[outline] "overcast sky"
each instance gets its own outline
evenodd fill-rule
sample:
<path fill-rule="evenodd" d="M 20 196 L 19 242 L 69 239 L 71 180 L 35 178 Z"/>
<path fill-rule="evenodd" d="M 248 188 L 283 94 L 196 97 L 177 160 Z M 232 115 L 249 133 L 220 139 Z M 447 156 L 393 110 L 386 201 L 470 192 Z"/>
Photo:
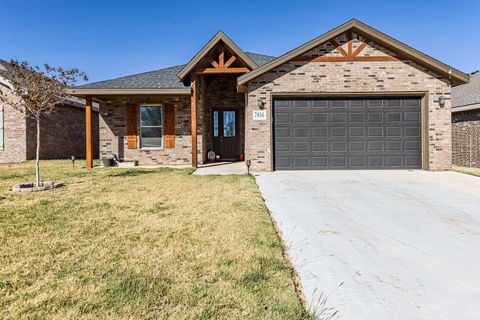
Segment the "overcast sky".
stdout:
<path fill-rule="evenodd" d="M 276 56 L 280 55 L 349 20 L 355 18 L 439 60 L 465 72 L 470 72 L 480 69 L 480 0 L 464 1 L 345 1 L 227 1 L 158 1 L 50 0 L 36 1 L 0 0 L 0 59 L 10 59 L 27 60 L 34 64 L 49 63 L 56 66 L 77 67 L 87 72 L 92 82 L 186 63 L 220 28 L 244 50 Z"/>

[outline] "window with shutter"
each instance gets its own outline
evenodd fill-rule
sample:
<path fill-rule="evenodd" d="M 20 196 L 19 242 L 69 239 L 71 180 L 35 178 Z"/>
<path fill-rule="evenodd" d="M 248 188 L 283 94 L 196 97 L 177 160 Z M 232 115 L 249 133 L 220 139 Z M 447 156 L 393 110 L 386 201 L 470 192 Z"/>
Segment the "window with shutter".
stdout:
<path fill-rule="evenodd" d="M 162 106 L 141 106 L 140 109 L 141 141 L 141 148 L 163 148 L 163 138 L 164 134 L 163 119 L 163 110 Z"/>

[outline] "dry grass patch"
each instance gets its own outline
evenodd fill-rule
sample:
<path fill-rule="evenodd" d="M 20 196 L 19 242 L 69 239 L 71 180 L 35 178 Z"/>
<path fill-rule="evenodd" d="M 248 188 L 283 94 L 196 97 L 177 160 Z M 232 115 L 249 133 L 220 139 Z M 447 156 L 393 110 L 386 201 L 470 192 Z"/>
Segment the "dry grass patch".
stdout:
<path fill-rule="evenodd" d="M 299 302 L 291 280 L 291 266 L 282 258 L 281 245 L 269 219 L 268 213 L 253 179 L 248 176 L 191 176 L 190 170 L 154 169 L 97 169 L 90 172 L 80 168 L 72 168 L 68 161 L 43 161 L 43 176 L 47 179 L 66 182 L 66 187 L 44 192 L 25 194 L 14 194 L 9 189 L 15 184 L 30 180 L 34 172 L 33 163 L 14 165 L 0 165 L 0 317 L 43 319 L 135 319 L 310 319 Z"/>
<path fill-rule="evenodd" d="M 480 177 L 480 168 L 468 167 L 453 166 L 453 168 L 452 169 L 457 172 L 463 173 L 475 176 Z"/>

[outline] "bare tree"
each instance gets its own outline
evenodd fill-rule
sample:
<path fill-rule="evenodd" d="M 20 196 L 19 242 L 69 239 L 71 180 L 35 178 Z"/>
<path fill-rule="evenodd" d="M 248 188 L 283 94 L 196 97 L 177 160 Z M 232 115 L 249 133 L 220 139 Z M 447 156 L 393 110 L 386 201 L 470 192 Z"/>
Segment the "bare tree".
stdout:
<path fill-rule="evenodd" d="M 27 62 L 19 62 L 15 60 L 11 60 L 8 66 L 6 66 L 6 71 L 0 75 L 5 78 L 8 88 L 0 85 L 0 101 L 4 102 L 23 114 L 27 118 L 33 119 L 36 123 L 36 173 L 35 186 L 40 187 L 40 170 L 39 165 L 40 147 L 40 132 L 42 116 L 53 112 L 58 105 L 64 103 L 69 98 L 67 91 L 68 87 L 72 86 L 79 80 L 88 80 L 86 74 L 78 69 L 66 69 L 59 67 L 53 67 L 47 64 L 42 67 L 32 66 Z"/>

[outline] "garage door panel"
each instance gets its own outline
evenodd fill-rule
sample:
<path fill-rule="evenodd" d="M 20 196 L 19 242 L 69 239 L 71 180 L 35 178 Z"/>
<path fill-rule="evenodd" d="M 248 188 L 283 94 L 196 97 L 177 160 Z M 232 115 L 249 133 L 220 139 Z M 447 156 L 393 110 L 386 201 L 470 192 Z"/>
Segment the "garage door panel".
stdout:
<path fill-rule="evenodd" d="M 300 127 L 294 127 L 293 130 L 293 138 L 308 138 L 309 136 L 309 128 L 305 127 L 306 128 Z"/>
<path fill-rule="evenodd" d="M 304 112 L 304 113 L 295 112 L 294 114 L 293 112 L 293 124 L 297 125 L 302 124 L 310 124 L 309 117 L 309 113 Z"/>
<path fill-rule="evenodd" d="M 367 136 L 370 137 L 383 137 L 383 127 L 379 126 L 372 126 L 367 128 Z"/>
<path fill-rule="evenodd" d="M 294 152 L 310 152 L 310 142 L 300 141 L 293 141 Z"/>
<path fill-rule="evenodd" d="M 275 115 L 275 122 L 277 125 L 288 124 L 290 123 L 290 114 L 288 113 L 283 113 L 277 112 Z"/>
<path fill-rule="evenodd" d="M 313 141 L 312 144 L 312 152 L 327 152 L 328 150 L 328 145 L 326 141 Z"/>
<path fill-rule="evenodd" d="M 346 134 L 347 128 L 343 126 L 341 127 L 331 127 L 330 130 L 330 136 L 333 137 L 346 137 Z"/>
<path fill-rule="evenodd" d="M 331 113 L 330 121 L 335 124 L 342 123 L 342 124 L 346 123 L 346 113 Z"/>
<path fill-rule="evenodd" d="M 322 138 L 327 137 L 328 129 L 327 127 L 312 127 L 311 130 L 312 134 L 312 138 Z"/>
<path fill-rule="evenodd" d="M 274 126 L 275 130 L 274 155 L 275 166 L 277 170 L 297 169 L 301 170 L 310 169 L 382 169 L 421 168 L 420 109 L 420 98 L 393 98 L 385 97 L 383 98 L 371 98 L 280 100 L 280 108 L 276 99 L 274 103 Z"/>
<path fill-rule="evenodd" d="M 347 148 L 347 141 L 330 141 L 330 146 L 329 151 L 334 152 L 346 152 Z"/>
<path fill-rule="evenodd" d="M 278 138 L 290 138 L 291 136 L 291 131 L 290 127 L 276 127 L 275 130 L 275 137 Z"/>

